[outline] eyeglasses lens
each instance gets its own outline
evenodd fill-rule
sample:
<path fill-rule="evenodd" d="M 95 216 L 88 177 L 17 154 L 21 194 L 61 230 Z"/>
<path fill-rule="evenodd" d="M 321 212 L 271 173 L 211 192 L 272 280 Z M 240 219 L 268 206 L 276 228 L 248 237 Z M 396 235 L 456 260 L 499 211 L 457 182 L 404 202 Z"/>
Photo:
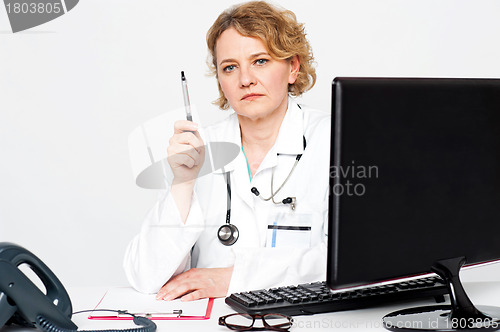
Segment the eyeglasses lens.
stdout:
<path fill-rule="evenodd" d="M 245 314 L 234 314 L 236 315 L 231 315 L 226 317 L 225 320 L 226 325 L 230 325 L 237 328 L 241 327 L 244 328 L 249 328 L 251 327 L 253 323 L 253 319 L 251 315 Z"/>
<path fill-rule="evenodd" d="M 284 329 L 288 329 L 292 326 L 292 321 L 290 317 L 278 314 L 267 314 L 263 316 L 264 321 L 270 326 L 276 328 Z"/>

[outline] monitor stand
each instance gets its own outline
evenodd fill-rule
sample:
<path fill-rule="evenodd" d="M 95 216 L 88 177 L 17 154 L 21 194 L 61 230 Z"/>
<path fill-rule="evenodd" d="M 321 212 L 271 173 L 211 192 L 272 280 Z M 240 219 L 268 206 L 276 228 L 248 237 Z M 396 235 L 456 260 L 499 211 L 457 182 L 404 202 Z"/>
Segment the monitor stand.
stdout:
<path fill-rule="evenodd" d="M 448 287 L 450 296 L 450 301 L 451 305 L 440 305 L 419 307 L 396 311 L 387 315 L 382 319 L 385 328 L 392 331 L 457 331 L 461 330 L 474 331 L 482 331 L 487 330 L 492 331 L 500 329 L 500 307 L 484 306 L 475 307 L 467 295 L 459 278 L 459 271 L 466 261 L 465 257 L 437 261 L 432 267 L 432 271 L 436 273 L 444 280 Z"/>

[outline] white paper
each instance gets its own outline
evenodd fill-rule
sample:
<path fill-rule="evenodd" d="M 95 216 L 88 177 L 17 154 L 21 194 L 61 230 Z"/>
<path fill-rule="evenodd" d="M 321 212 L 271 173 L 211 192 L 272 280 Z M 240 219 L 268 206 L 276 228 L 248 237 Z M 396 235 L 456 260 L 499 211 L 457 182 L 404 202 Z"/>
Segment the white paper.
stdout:
<path fill-rule="evenodd" d="M 112 288 L 107 291 L 103 298 L 94 310 L 100 309 L 119 310 L 126 311 L 130 313 L 144 316 L 147 315 L 153 317 L 175 317 L 180 315 L 173 312 L 175 310 L 182 310 L 181 316 L 205 316 L 208 304 L 208 299 L 204 299 L 187 302 L 183 302 L 178 299 L 170 301 L 156 300 L 156 294 L 144 294 L 136 291 L 132 288 L 128 287 L 122 287 L 118 288 Z M 97 311 L 93 311 L 90 315 L 94 317 L 111 316 L 117 313 Z"/>

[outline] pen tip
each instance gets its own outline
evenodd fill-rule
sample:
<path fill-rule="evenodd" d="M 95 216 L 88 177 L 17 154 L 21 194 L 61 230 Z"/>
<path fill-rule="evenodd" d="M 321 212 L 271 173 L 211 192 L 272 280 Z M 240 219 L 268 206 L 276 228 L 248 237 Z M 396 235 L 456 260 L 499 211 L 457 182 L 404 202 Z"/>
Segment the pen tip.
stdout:
<path fill-rule="evenodd" d="M 184 71 L 181 71 L 181 79 L 184 80 L 185 80 L 185 78 Z"/>

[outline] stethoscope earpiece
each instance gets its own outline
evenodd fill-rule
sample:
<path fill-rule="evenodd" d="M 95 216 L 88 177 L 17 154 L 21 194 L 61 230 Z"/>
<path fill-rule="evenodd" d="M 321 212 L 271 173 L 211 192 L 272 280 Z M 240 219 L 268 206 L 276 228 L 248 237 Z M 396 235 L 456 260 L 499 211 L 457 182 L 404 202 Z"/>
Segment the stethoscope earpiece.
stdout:
<path fill-rule="evenodd" d="M 295 210 L 296 200 L 296 198 L 294 197 L 288 197 L 282 200 L 282 204 L 289 204 L 292 210 Z"/>
<path fill-rule="evenodd" d="M 288 197 L 280 201 L 275 201 L 274 198 L 287 182 L 294 170 L 302 156 L 302 154 L 297 154 L 295 162 L 287 177 L 285 179 L 279 188 L 274 192 L 274 169 L 273 167 L 271 178 L 271 196 L 267 198 L 260 197 L 260 193 L 256 187 L 251 187 L 251 191 L 254 195 L 265 201 L 273 200 L 271 201 L 275 204 L 289 204 L 291 209 L 295 211 L 296 203 L 296 197 Z M 306 150 L 306 140 L 304 135 L 303 138 L 303 149 Z"/>

